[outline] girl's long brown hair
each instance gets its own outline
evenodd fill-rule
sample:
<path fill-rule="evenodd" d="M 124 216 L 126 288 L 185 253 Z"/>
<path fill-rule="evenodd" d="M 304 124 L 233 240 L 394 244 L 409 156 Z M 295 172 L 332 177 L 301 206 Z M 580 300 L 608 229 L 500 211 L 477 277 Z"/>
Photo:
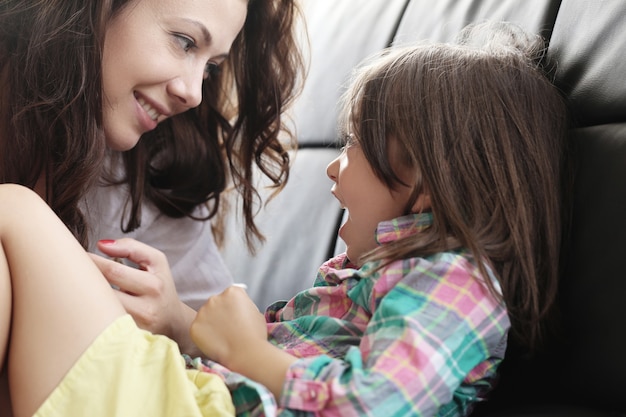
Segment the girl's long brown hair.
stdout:
<path fill-rule="evenodd" d="M 206 203 L 210 208 L 208 219 L 218 211 L 221 195 L 231 179 L 243 200 L 242 210 L 249 244 L 262 237 L 254 222 L 256 191 L 251 173 L 257 166 L 279 190 L 288 179 L 289 157 L 278 135 L 286 129 L 282 114 L 297 93 L 303 68 L 293 31 L 298 9 L 293 0 L 250 0 L 247 19 L 220 74 L 212 76 L 203 86 L 203 101 L 200 106 L 163 123 L 146 135 L 133 150 L 111 156 L 125 165 L 125 176 L 105 175 L 110 184 L 127 183 L 130 192 L 128 210 L 121 224 L 122 230 L 129 231 L 140 226 L 141 208 L 146 201 L 152 203 L 163 213 L 172 217 L 192 216 L 196 207 Z M 106 23 L 117 13 L 135 0 L 106 0 L 96 1 L 74 0 L 1 0 L 0 5 L 0 148 L 1 155 L 0 181 L 21 183 L 33 188 L 40 178 L 46 177 L 46 201 L 86 246 L 88 232 L 80 206 L 85 193 L 103 173 L 105 142 L 101 128 L 102 106 L 101 59 Z"/>
<path fill-rule="evenodd" d="M 414 196 L 427 191 L 431 199 L 434 224 L 425 232 L 382 247 L 370 254 L 369 259 L 398 259 L 463 248 L 470 249 L 484 275 L 485 268 L 481 261 L 487 261 L 497 275 L 512 322 L 512 336 L 525 346 L 539 347 L 548 329 L 545 320 L 551 314 L 556 298 L 565 207 L 566 137 L 569 124 L 567 106 L 561 95 L 546 76 L 544 56 L 545 44 L 541 38 L 528 35 L 515 26 L 504 24 L 485 24 L 470 27 L 463 34 L 463 45 L 440 44 L 400 47 L 390 50 L 359 70 L 353 83 L 344 96 L 342 126 L 357 137 L 369 162 L 379 177 L 392 188 L 400 184 L 392 163 L 400 162 L 414 168 Z M 388 140 L 396 140 L 400 150 L 395 158 L 388 155 Z M 467 44 L 479 38 L 480 46 Z M 499 295 L 486 279 L 494 295 Z"/>

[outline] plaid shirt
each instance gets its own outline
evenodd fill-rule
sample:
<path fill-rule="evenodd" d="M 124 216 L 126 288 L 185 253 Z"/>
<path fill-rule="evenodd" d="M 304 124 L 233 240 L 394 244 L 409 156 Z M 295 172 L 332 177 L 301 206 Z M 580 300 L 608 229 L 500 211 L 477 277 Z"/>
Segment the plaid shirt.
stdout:
<path fill-rule="evenodd" d="M 289 369 L 278 406 L 264 388 L 209 362 L 204 362 L 204 368 L 223 374 L 229 384 L 239 414 L 262 415 L 394 416 L 459 416 L 469 414 L 475 402 L 484 400 L 494 383 L 497 367 L 504 356 L 509 320 L 503 301 L 494 300 L 483 280 L 490 279 L 499 288 L 494 276 L 483 278 L 470 254 L 463 250 L 395 261 L 379 270 L 376 263 L 369 263 L 358 269 L 352 268 L 344 253 L 321 265 L 313 288 L 303 291 L 287 302 L 276 303 L 267 309 L 269 340 L 299 358 Z M 379 243 L 383 244 L 417 232 L 433 223 L 430 213 L 403 217 L 379 224 L 377 235 Z"/>

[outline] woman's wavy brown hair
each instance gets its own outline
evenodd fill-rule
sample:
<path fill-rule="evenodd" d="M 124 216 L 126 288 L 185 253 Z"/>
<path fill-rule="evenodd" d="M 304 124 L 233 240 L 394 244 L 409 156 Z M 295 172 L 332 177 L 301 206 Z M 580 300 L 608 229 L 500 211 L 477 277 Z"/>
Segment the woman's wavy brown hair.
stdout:
<path fill-rule="evenodd" d="M 16 1 L 0 1 L 0 182 L 19 183 L 33 188 L 42 177 L 46 178 L 44 198 L 82 243 L 86 244 L 87 234 L 84 218 L 77 206 L 84 193 L 93 183 L 104 155 L 105 143 L 101 128 L 102 107 L 101 58 L 102 39 L 111 2 L 86 2 L 82 0 Z"/>
<path fill-rule="evenodd" d="M 378 248 L 367 259 L 398 259 L 463 248 L 468 249 L 476 259 L 488 262 L 496 273 L 512 323 L 512 336 L 524 346 L 539 347 L 549 328 L 549 320 L 555 304 L 568 193 L 567 133 L 570 126 L 566 102 L 546 75 L 545 44 L 541 37 L 528 35 L 515 26 L 502 23 L 473 26 L 463 32 L 462 45 L 442 44 L 409 46 L 392 49 L 360 70 L 344 98 L 341 122 L 343 129 L 354 133 L 376 175 L 393 188 L 402 183 L 394 171 L 399 162 L 414 170 L 414 198 L 425 191 L 430 195 L 434 224 L 424 232 Z M 394 140 L 401 151 L 389 156 L 389 140 Z M 490 281 L 486 280 L 495 296 L 500 296 Z M 481 272 L 486 276 L 485 266 L 479 261 Z M 480 38 L 479 46 L 467 44 Z"/>
<path fill-rule="evenodd" d="M 161 124 L 130 151 L 111 156 L 123 160 L 126 176 L 106 175 L 110 184 L 126 183 L 130 189 L 128 211 L 121 226 L 127 232 L 140 226 L 141 205 L 149 201 L 166 215 L 173 217 L 193 216 L 194 209 L 204 203 L 210 207 L 208 219 L 218 211 L 221 194 L 231 180 L 243 199 L 242 211 L 246 222 L 246 235 L 249 244 L 262 237 L 254 222 L 255 199 L 259 199 L 251 177 L 256 165 L 279 190 L 288 179 L 289 159 L 286 147 L 279 139 L 279 132 L 286 130 L 282 114 L 297 93 L 303 69 L 294 34 L 294 24 L 299 11 L 293 0 L 250 0 L 247 19 L 220 74 L 214 75 L 204 83 L 202 104 Z M 0 4 L 0 148 L 1 158 L 0 181 L 20 183 L 33 188 L 41 178 L 45 178 L 45 199 L 83 244 L 87 244 L 88 231 L 79 206 L 86 192 L 102 174 L 106 146 L 102 130 L 102 92 L 101 69 L 102 48 L 107 21 L 135 0 L 2 0 Z"/>

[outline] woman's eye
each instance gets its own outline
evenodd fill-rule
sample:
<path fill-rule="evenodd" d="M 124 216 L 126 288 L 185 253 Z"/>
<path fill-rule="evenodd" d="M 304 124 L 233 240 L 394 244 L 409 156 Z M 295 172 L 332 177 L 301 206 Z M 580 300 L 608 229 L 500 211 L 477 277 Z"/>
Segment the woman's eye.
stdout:
<path fill-rule="evenodd" d="M 219 65 L 213 62 L 208 62 L 205 67 L 205 78 L 209 78 L 209 77 L 217 75 L 220 71 L 220 69 Z"/>
<path fill-rule="evenodd" d="M 196 44 L 193 39 L 189 38 L 188 36 L 177 34 L 173 35 L 179 43 L 183 50 L 186 52 L 196 47 Z"/>

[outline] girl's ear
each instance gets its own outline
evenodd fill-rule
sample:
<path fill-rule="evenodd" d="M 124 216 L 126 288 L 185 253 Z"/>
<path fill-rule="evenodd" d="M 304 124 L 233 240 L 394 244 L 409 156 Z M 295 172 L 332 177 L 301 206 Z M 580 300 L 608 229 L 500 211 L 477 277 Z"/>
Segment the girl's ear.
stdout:
<path fill-rule="evenodd" d="M 429 193 L 423 191 L 417 198 L 414 203 L 411 207 L 411 213 L 418 213 L 430 211 L 431 207 L 431 201 Z"/>

